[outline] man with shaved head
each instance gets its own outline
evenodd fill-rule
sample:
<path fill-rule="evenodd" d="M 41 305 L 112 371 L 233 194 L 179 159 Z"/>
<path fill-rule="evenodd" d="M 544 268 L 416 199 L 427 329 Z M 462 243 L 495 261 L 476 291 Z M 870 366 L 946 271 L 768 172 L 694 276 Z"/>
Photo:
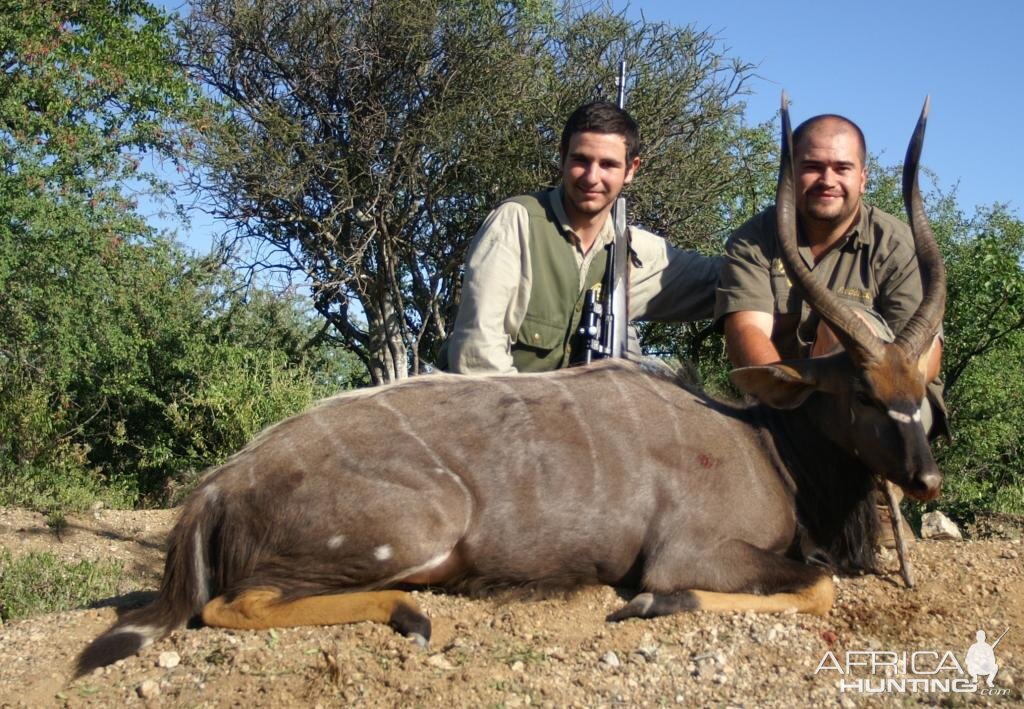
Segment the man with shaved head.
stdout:
<path fill-rule="evenodd" d="M 810 117 L 793 132 L 799 253 L 809 268 L 816 272 L 835 294 L 852 306 L 880 337 L 891 341 L 915 311 L 923 296 L 912 232 L 903 221 L 863 202 L 867 184 L 866 145 L 861 128 L 845 117 L 831 114 Z M 736 367 L 767 364 L 781 360 L 828 354 L 840 346 L 832 333 L 794 290 L 784 270 L 777 242 L 775 206 L 751 218 L 730 237 L 717 291 L 715 317 L 724 330 L 729 358 Z M 930 383 L 922 411 L 925 427 L 933 433 L 945 431 L 945 413 L 938 376 L 941 358 L 941 342 L 939 337 L 921 364 Z M 883 526 L 883 543 L 891 543 L 891 531 Z"/>

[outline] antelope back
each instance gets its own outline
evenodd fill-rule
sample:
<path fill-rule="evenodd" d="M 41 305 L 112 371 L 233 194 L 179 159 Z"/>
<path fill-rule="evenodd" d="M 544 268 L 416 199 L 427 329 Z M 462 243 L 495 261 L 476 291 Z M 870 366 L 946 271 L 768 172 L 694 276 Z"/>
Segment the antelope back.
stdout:
<path fill-rule="evenodd" d="M 401 569 L 401 559 L 429 559 L 454 545 L 480 585 L 549 579 L 555 586 L 621 579 L 634 567 L 646 543 L 682 535 L 710 540 L 741 537 L 764 549 L 784 549 L 793 535 L 794 515 L 786 489 L 763 442 L 745 420 L 743 411 L 714 401 L 623 360 L 607 360 L 590 366 L 540 375 L 488 376 L 430 375 L 399 384 L 342 395 L 269 429 L 208 479 L 206 484 L 234 505 L 249 505 L 228 517 L 240 519 L 305 558 L 320 557 L 337 570 L 342 551 L 361 563 L 386 561 Z M 750 514 L 735 514 L 745 499 L 753 505 Z M 317 563 L 305 562 L 310 574 Z"/>

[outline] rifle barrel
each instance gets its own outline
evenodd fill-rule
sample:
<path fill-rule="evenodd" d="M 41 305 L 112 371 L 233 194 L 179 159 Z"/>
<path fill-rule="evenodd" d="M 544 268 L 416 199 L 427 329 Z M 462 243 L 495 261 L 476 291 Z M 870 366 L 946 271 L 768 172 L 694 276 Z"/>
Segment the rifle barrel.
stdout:
<path fill-rule="evenodd" d="M 626 64 L 625 60 L 621 60 L 619 67 L 619 73 L 617 81 L 617 105 L 619 109 L 625 109 L 625 95 L 626 73 Z"/>

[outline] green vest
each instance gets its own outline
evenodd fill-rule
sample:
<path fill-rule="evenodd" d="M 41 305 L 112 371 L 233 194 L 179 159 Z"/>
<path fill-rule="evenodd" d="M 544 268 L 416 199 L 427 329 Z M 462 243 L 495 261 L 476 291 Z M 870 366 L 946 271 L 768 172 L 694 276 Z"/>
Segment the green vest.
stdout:
<path fill-rule="evenodd" d="M 549 195 L 543 191 L 516 197 L 509 200 L 525 207 L 529 216 L 529 238 L 532 284 L 526 314 L 511 348 L 514 366 L 520 372 L 542 372 L 563 368 L 582 351 L 583 339 L 577 332 L 580 323 L 585 292 L 601 282 L 607 263 L 607 250 L 603 248 L 594 255 L 581 290 L 574 246 L 562 231 L 549 203 Z"/>

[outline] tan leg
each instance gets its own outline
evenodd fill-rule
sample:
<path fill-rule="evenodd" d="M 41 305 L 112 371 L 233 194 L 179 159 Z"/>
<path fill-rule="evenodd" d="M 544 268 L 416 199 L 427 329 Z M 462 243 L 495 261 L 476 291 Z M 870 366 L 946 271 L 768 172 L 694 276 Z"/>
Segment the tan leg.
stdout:
<path fill-rule="evenodd" d="M 681 612 L 703 611 L 722 612 L 734 611 L 738 612 L 777 613 L 793 610 L 797 612 L 826 616 L 834 602 L 834 585 L 830 576 L 823 575 L 800 591 L 764 595 L 691 590 L 670 594 L 642 593 L 635 597 L 625 607 L 607 616 L 609 621 L 618 621 L 635 617 L 649 618 Z"/>
<path fill-rule="evenodd" d="M 244 592 L 228 603 L 223 595 L 213 599 L 203 608 L 202 619 L 207 626 L 241 629 L 266 629 L 270 628 L 343 624 L 370 621 L 389 624 L 404 634 L 422 636 L 424 641 L 429 638 L 429 623 L 409 594 L 399 591 L 362 592 L 305 597 L 291 601 L 280 601 L 280 590 L 272 588 L 254 588 Z"/>
<path fill-rule="evenodd" d="M 713 611 L 751 611 L 761 613 L 776 613 L 791 610 L 798 612 L 825 616 L 830 611 L 834 600 L 834 585 L 830 576 L 824 576 L 810 586 L 795 593 L 779 593 L 768 595 L 762 595 L 738 593 L 725 593 L 696 590 L 691 591 L 699 605 L 698 610 Z"/>

